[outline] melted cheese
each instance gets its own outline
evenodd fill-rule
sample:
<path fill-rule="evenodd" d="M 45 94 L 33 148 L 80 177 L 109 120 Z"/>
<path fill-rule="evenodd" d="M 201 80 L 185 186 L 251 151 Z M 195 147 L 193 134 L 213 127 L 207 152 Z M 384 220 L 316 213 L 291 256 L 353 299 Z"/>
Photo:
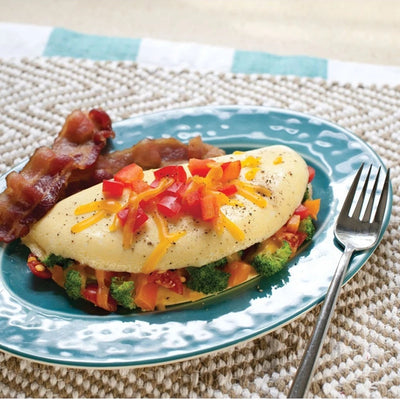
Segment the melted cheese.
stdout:
<path fill-rule="evenodd" d="M 244 178 L 249 169 L 255 167 L 252 163 L 242 168 L 238 193 L 228 204 L 222 206 L 221 210 L 225 216 L 225 226 L 215 229 L 211 224 L 193 219 L 190 215 L 171 221 L 161 221 L 156 218 L 149 218 L 141 230 L 133 235 L 132 245 L 124 248 L 122 230 L 113 230 L 115 216 L 110 212 L 97 221 L 99 211 L 94 212 L 95 223 L 78 232 L 74 228 L 89 215 L 76 215 L 76 209 L 80 206 L 96 201 L 103 201 L 102 188 L 100 184 L 78 193 L 60 202 L 43 218 L 34 225 L 29 234 L 22 240 L 40 260 L 52 253 L 68 258 L 72 258 L 95 269 L 129 272 L 133 273 L 182 268 L 189 266 L 201 266 L 248 247 L 271 236 L 287 221 L 301 201 L 308 182 L 308 170 L 305 162 L 297 153 L 285 146 L 273 146 L 251 151 L 218 157 L 218 161 L 248 160 L 254 158 L 257 162 L 259 170 L 250 183 Z M 151 170 L 145 172 L 145 180 L 151 182 L 154 176 Z M 122 204 L 128 199 L 120 199 Z"/>

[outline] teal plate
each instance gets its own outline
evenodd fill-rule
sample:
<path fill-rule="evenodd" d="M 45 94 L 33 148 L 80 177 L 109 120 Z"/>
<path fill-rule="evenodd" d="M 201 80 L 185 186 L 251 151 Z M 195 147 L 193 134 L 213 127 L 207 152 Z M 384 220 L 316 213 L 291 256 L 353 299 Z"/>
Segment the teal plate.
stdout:
<path fill-rule="evenodd" d="M 116 150 L 128 147 L 145 137 L 175 137 L 184 141 L 200 134 L 204 141 L 223 148 L 228 152 L 251 149 L 274 144 L 286 144 L 301 154 L 308 163 L 316 169 L 316 177 L 313 183 L 315 195 L 322 199 L 316 234 L 312 243 L 281 273 L 268 280 L 256 279 L 240 287 L 200 302 L 175 307 L 166 312 L 104 314 L 84 301 L 71 301 L 54 282 L 41 280 L 33 276 L 26 266 L 27 249 L 17 241 L 1 247 L 0 260 L 0 348 L 14 355 L 41 362 L 77 367 L 104 368 L 147 366 L 179 361 L 220 350 L 267 333 L 291 321 L 323 300 L 342 250 L 334 241 L 333 227 L 341 204 L 356 170 L 364 162 L 385 168 L 377 155 L 367 144 L 343 128 L 318 118 L 290 111 L 260 107 L 232 107 L 206 107 L 174 110 L 139 116 L 114 124 L 117 136 L 112 145 Z M 360 269 L 375 249 L 354 255 L 345 280 L 347 281 Z M 390 189 L 388 207 L 385 216 L 384 229 L 389 222 L 392 198 Z M 5 189 L 5 176 L 0 181 L 0 192 Z"/>

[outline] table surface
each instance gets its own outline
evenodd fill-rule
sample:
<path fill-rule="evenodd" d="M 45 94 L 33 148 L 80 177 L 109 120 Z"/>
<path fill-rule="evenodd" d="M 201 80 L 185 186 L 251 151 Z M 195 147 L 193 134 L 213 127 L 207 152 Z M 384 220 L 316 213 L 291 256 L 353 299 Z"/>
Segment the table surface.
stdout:
<path fill-rule="evenodd" d="M 343 126 L 368 143 L 391 169 L 394 195 L 392 218 L 381 244 L 362 269 L 343 289 L 310 390 L 310 397 L 373 397 L 400 398 L 400 276 L 399 251 L 400 197 L 400 85 L 379 85 L 349 82 L 346 73 L 341 81 L 331 81 L 319 78 L 265 74 L 248 75 L 239 73 L 149 67 L 133 60 L 125 62 L 37 56 L 20 59 L 0 59 L 0 167 L 3 172 L 31 154 L 38 143 L 49 145 L 69 112 L 75 108 L 103 107 L 117 121 L 134 115 L 178 107 L 226 104 L 247 104 L 273 106 L 315 115 Z M 400 1 L 358 0 L 328 2 L 321 0 L 278 1 L 274 0 L 198 0 L 134 0 L 0 0 L 1 22 L 5 22 L 67 28 L 81 33 L 134 38 L 152 38 L 179 42 L 183 41 L 284 55 L 300 55 L 400 67 Z M 267 335 L 229 349 L 190 360 L 149 368 L 111 370 L 75 369 L 41 364 L 0 352 L 0 397 L 209 397 L 285 397 L 318 314 L 317 307 L 296 320 Z M 373 75 L 383 69 L 372 68 Z M 131 85 L 126 85 L 128 75 Z"/>
<path fill-rule="evenodd" d="M 228 1 L 222 0 L 137 0 L 133 1 L 119 0 L 20 0 L 0 0 L 0 9 L 2 22 L 11 22 L 64 27 L 86 33 L 126 37 L 143 37 L 179 41 L 191 41 L 200 43 L 231 47 L 244 50 L 261 51 L 284 55 L 304 55 L 367 63 L 389 65 L 400 65 L 400 3 L 396 0 L 337 0 L 333 2 L 322 0 L 291 0 L 283 2 L 279 0 L 232 0 Z"/>

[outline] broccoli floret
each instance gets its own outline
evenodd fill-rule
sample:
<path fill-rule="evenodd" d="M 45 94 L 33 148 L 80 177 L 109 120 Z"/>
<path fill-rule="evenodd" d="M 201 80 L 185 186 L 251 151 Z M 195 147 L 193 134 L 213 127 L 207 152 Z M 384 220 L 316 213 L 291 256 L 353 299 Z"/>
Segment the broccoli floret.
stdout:
<path fill-rule="evenodd" d="M 314 235 L 315 231 L 316 230 L 313 222 L 311 217 L 310 216 L 301 220 L 299 227 L 299 232 L 302 232 L 307 234 L 307 238 L 306 239 L 307 241 L 311 240 Z"/>
<path fill-rule="evenodd" d="M 54 265 L 58 265 L 65 269 L 73 263 L 73 260 L 69 258 L 65 258 L 61 256 L 52 253 L 42 261 L 43 264 L 50 268 L 54 266 Z"/>
<path fill-rule="evenodd" d="M 111 296 L 116 300 L 118 304 L 125 308 L 131 309 L 131 310 L 136 308 L 136 305 L 133 299 L 134 287 L 134 281 L 125 281 L 117 277 L 113 277 L 111 281 L 110 290 Z"/>
<path fill-rule="evenodd" d="M 230 274 L 220 269 L 220 267 L 224 266 L 227 262 L 227 258 L 222 258 L 222 259 L 212 262 L 201 267 L 187 267 L 186 269 L 189 275 L 186 285 L 190 289 L 207 294 L 215 293 L 223 290 L 227 287 Z"/>
<path fill-rule="evenodd" d="M 251 263 L 256 270 L 259 274 L 265 277 L 269 277 L 280 271 L 287 263 L 289 259 L 292 254 L 292 250 L 289 243 L 287 241 L 283 241 L 282 246 L 272 253 L 265 249 L 259 250 L 252 260 Z"/>
<path fill-rule="evenodd" d="M 66 275 L 64 287 L 69 297 L 73 299 L 77 299 L 81 297 L 82 278 L 80 272 L 72 269 L 68 271 Z"/>

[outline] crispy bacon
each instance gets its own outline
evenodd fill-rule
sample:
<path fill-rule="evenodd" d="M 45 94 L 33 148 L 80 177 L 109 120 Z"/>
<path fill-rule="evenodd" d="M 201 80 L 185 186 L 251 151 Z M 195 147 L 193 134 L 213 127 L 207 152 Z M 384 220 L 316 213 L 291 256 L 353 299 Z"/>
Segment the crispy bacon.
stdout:
<path fill-rule="evenodd" d="M 45 147 L 38 148 L 20 173 L 12 172 L 6 178 L 7 188 L 0 196 L 0 241 L 7 242 L 26 235 L 29 231 L 31 225 L 43 217 L 51 207 L 63 198 L 100 182 L 104 179 L 110 179 L 121 168 L 132 163 L 136 163 L 144 169 L 158 168 L 164 165 L 182 163 L 191 158 L 207 158 L 222 155 L 224 151 L 214 146 L 203 142 L 200 136 L 192 138 L 187 145 L 174 138 L 145 139 L 128 149 L 102 154 L 108 138 L 113 138 L 115 134 L 112 129 L 112 123 L 107 113 L 101 110 L 94 109 L 87 113 L 76 110 L 69 115 L 51 148 Z"/>
<path fill-rule="evenodd" d="M 119 151 L 104 154 L 100 154 L 98 159 L 93 167 L 82 171 L 74 171 L 70 179 L 68 187 L 68 196 L 102 181 L 104 179 L 111 179 L 115 173 L 125 166 L 135 162 L 144 169 L 155 169 L 170 164 L 178 164 L 187 161 L 191 158 L 208 158 L 218 156 L 225 154 L 223 150 L 209 144 L 203 142 L 200 136 L 190 139 L 189 144 L 185 144 L 175 138 L 143 139 L 132 147 Z"/>
<path fill-rule="evenodd" d="M 84 170 L 94 165 L 101 151 L 106 144 L 107 139 L 116 136 L 111 128 L 111 121 L 108 115 L 102 110 L 91 110 L 88 114 L 81 111 L 74 111 L 68 116 L 62 129 L 51 148 L 45 147 L 38 148 L 20 173 L 12 172 L 6 178 L 7 188 L 0 196 L 0 241 L 9 242 L 28 233 L 30 226 L 44 216 L 49 209 L 64 196 L 65 190 L 72 172 L 78 170 Z"/>

